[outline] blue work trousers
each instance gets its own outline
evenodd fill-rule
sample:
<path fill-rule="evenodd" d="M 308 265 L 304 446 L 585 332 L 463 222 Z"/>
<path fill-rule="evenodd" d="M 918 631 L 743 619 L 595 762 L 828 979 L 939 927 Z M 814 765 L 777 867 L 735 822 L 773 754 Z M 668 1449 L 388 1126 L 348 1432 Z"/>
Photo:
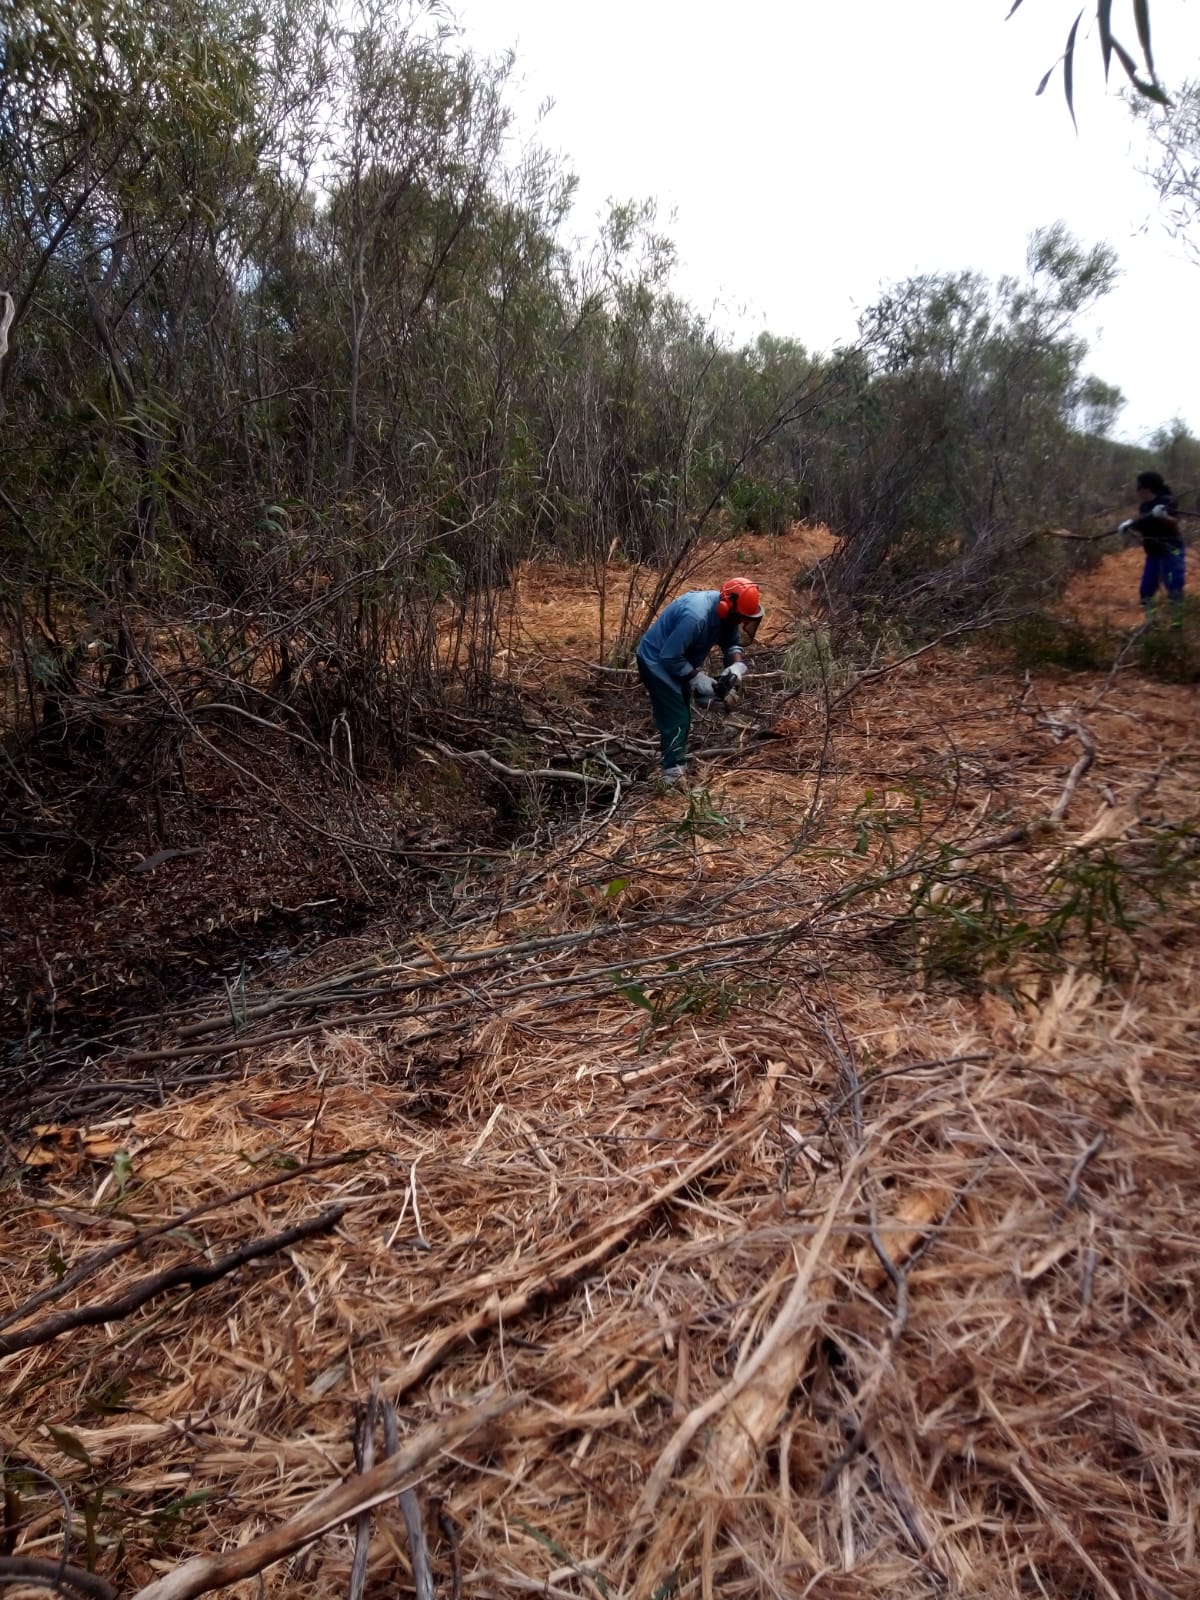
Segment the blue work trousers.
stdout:
<path fill-rule="evenodd" d="M 1182 599 L 1185 581 L 1185 552 L 1181 549 L 1163 554 L 1147 554 L 1140 587 L 1140 597 L 1143 604 L 1148 606 L 1153 600 L 1160 585 L 1165 588 L 1168 598 L 1176 602 Z"/>

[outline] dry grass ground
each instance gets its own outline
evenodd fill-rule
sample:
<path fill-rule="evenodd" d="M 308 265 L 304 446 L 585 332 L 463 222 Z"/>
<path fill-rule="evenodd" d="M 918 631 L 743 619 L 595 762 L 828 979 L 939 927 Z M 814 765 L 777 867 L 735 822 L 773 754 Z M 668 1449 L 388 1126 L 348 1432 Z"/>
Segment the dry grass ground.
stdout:
<path fill-rule="evenodd" d="M 1117 1600 L 1200 1595 L 1200 1355 L 1197 1304 L 1197 903 L 1188 836 L 1200 773 L 1194 690 L 1102 675 L 1007 680 L 971 652 L 935 652 L 864 687 L 830 716 L 815 690 L 784 704 L 775 689 L 707 737 L 739 749 L 701 765 L 690 796 L 639 788 L 577 821 L 547 809 L 539 850 L 472 882 L 443 934 L 365 954 L 356 973 L 265 1018 L 235 1054 L 219 1019 L 178 1035 L 235 1075 L 100 1124 L 44 1128 L 11 1152 L 0 1225 L 0 1417 L 11 1555 L 58 1558 L 64 1517 L 44 1472 L 70 1499 L 73 1555 L 128 1596 L 198 1553 L 246 1550 L 218 1592 L 244 1597 L 414 1593 L 412 1517 L 423 1525 L 437 1593 L 472 1596 L 935 1596 Z M 355 1417 L 375 1392 L 422 1453 L 406 1515 L 391 1496 L 257 1574 L 254 1542 L 354 1470 Z M 335 1231 L 300 1240 L 186 1295 L 178 1289 L 25 1349 L 13 1337 L 62 1307 L 111 1304 L 159 1268 L 205 1260 L 318 1215 L 343 1205 Z M 555 654 L 589 656 L 597 599 L 550 570 L 521 576 L 513 668 L 547 677 Z M 762 575 L 774 617 L 795 609 L 793 576 L 820 548 L 765 541 L 736 566 Z M 138 1243 L 77 1282 L 63 1273 L 112 1242 Z M 605 690 L 616 715 L 642 715 L 633 687 Z M 137 1232 L 209 1206 L 151 1241 Z M 365 1590 L 351 1576 L 356 1547 L 366 1554 Z M 454 1420 L 491 1400 L 491 1419 Z"/>
<path fill-rule="evenodd" d="M 1081 574 L 1068 586 L 1065 598 L 1067 609 L 1087 618 L 1095 624 L 1132 628 L 1142 621 L 1142 611 L 1138 594 L 1144 558 L 1141 548 L 1128 548 L 1108 557 L 1093 571 Z"/>

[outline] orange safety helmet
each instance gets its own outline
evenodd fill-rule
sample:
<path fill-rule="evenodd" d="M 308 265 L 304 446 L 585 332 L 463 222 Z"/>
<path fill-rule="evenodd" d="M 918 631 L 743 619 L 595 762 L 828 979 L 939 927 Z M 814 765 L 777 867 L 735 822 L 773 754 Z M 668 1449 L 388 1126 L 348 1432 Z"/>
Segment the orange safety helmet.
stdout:
<path fill-rule="evenodd" d="M 731 614 L 738 618 L 749 620 L 761 620 L 764 614 L 761 606 L 758 586 L 750 580 L 735 578 L 727 581 L 721 588 L 717 608 L 717 617 L 723 619 Z"/>

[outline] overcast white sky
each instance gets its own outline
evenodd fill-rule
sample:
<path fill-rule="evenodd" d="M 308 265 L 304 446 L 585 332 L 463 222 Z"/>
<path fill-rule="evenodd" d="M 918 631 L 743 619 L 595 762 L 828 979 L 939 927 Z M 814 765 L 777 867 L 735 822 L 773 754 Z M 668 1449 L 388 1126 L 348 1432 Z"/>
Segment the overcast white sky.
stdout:
<path fill-rule="evenodd" d="M 1097 41 L 1081 25 L 1076 67 L 1076 136 L 1056 77 L 1040 99 L 1033 94 L 1042 73 L 1058 57 L 1080 0 L 1028 0 L 1009 22 L 1007 0 L 460 0 L 455 7 L 469 44 L 481 55 L 516 47 L 518 86 L 511 99 L 523 133 L 560 152 L 581 180 L 574 227 L 588 234 L 607 199 L 652 198 L 681 255 L 677 289 L 739 339 L 766 328 L 820 350 L 853 337 L 857 317 L 885 284 L 919 272 L 972 268 L 993 277 L 1021 270 L 1028 233 L 1061 218 L 1085 244 L 1106 238 L 1117 250 L 1123 275 L 1083 330 L 1091 343 L 1090 370 L 1121 387 L 1128 400 L 1117 431 L 1135 439 L 1178 414 L 1200 434 L 1200 371 L 1193 328 L 1200 270 L 1165 233 L 1150 183 L 1136 169 L 1147 161 L 1141 135 L 1117 95 L 1118 65 L 1105 93 Z M 1200 57 L 1200 4 L 1195 0 L 1153 0 L 1154 53 L 1167 80 L 1196 75 Z M 1130 0 L 1115 0 L 1114 29 L 1136 51 Z M 556 104 L 538 128 L 536 109 L 549 96 Z"/>

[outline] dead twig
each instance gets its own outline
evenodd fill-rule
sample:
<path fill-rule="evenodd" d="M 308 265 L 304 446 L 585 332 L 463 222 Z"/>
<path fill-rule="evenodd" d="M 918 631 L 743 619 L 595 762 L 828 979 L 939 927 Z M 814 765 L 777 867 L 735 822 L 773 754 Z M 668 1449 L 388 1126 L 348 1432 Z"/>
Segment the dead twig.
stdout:
<path fill-rule="evenodd" d="M 45 1304 L 57 1301 L 104 1266 L 123 1255 L 140 1248 L 150 1241 L 183 1227 L 200 1217 L 296 1180 L 364 1157 L 368 1151 L 345 1152 L 321 1158 L 222 1195 L 191 1208 L 153 1227 L 136 1231 L 128 1237 L 88 1256 L 59 1280 L 29 1298 L 19 1306 L 0 1315 L 0 1330 L 21 1321 Z"/>
<path fill-rule="evenodd" d="M 366 1403 L 357 1410 L 354 1446 L 356 1467 L 360 1475 L 368 1474 L 374 1466 L 374 1433 L 378 1394 L 377 1385 L 373 1384 Z M 349 1588 L 349 1600 L 362 1600 L 368 1572 L 371 1519 L 370 1509 L 364 1509 L 357 1515 L 355 1527 L 355 1543 Z"/>
<path fill-rule="evenodd" d="M 279 1252 L 302 1240 L 330 1232 L 338 1225 L 348 1208 L 345 1204 L 337 1204 L 316 1217 L 272 1236 L 247 1242 L 226 1256 L 207 1264 L 183 1264 L 141 1280 L 116 1299 L 99 1304 L 82 1306 L 59 1312 L 26 1329 L 0 1336 L 0 1357 L 47 1343 L 76 1328 L 97 1325 L 126 1317 L 153 1298 L 177 1288 L 193 1291 L 216 1281 L 251 1261 Z"/>
<path fill-rule="evenodd" d="M 474 762 L 505 777 L 533 781 L 579 783 L 590 789 L 620 788 L 628 780 L 619 774 L 604 777 L 593 776 L 567 769 L 547 768 L 526 769 L 507 765 L 485 750 L 457 751 L 438 741 L 432 741 L 433 747 L 448 759 Z"/>
<path fill-rule="evenodd" d="M 521 1393 L 493 1398 L 453 1418 L 428 1425 L 410 1437 L 399 1451 L 368 1471 L 322 1492 L 294 1517 L 249 1543 L 213 1556 L 197 1556 L 137 1592 L 131 1600 L 194 1600 L 197 1596 L 237 1584 L 256 1575 L 354 1517 L 390 1499 L 396 1491 L 438 1455 L 454 1447 L 520 1405 L 526 1397 Z"/>
<path fill-rule="evenodd" d="M 1096 745 L 1087 729 L 1079 722 L 1063 723 L 1051 719 L 1050 726 L 1064 733 L 1072 733 L 1082 746 L 1082 752 L 1070 771 L 1062 792 L 1049 817 L 1051 823 L 1056 824 L 1062 821 L 1080 781 L 1093 764 L 1096 756 Z"/>
<path fill-rule="evenodd" d="M 1059 1211 L 1064 1214 L 1078 1199 L 1080 1182 L 1083 1174 L 1091 1160 L 1100 1152 L 1106 1141 L 1106 1132 L 1102 1129 L 1080 1154 L 1072 1168 L 1066 1192 Z"/>
<path fill-rule="evenodd" d="M 416 1491 L 411 1487 L 400 1491 L 398 1501 L 408 1535 L 414 1587 L 416 1600 L 434 1600 L 435 1592 L 429 1550 Z M 399 1430 L 396 1410 L 390 1401 L 385 1400 L 382 1405 L 385 1452 L 390 1458 L 399 1451 Z"/>
<path fill-rule="evenodd" d="M 860 1388 L 860 1414 L 844 1448 L 823 1475 L 817 1491 L 819 1498 L 827 1495 L 836 1484 L 843 1470 L 866 1445 L 877 1394 L 893 1364 L 896 1350 L 907 1326 L 910 1308 L 909 1275 L 928 1252 L 972 1191 L 977 1187 L 993 1164 L 990 1157 L 921 1236 L 909 1230 L 902 1238 L 904 1249 L 901 1261 L 895 1260 L 884 1244 L 879 1229 L 875 1197 L 871 1196 L 868 1240 L 881 1270 L 891 1285 L 895 1296 L 895 1308 L 882 1345 L 878 1351 L 872 1371 Z"/>
<path fill-rule="evenodd" d="M 460 1550 L 461 1532 L 443 1503 L 438 1504 L 438 1521 L 443 1535 L 449 1545 L 451 1564 L 451 1600 L 463 1600 L 462 1567 Z"/>

